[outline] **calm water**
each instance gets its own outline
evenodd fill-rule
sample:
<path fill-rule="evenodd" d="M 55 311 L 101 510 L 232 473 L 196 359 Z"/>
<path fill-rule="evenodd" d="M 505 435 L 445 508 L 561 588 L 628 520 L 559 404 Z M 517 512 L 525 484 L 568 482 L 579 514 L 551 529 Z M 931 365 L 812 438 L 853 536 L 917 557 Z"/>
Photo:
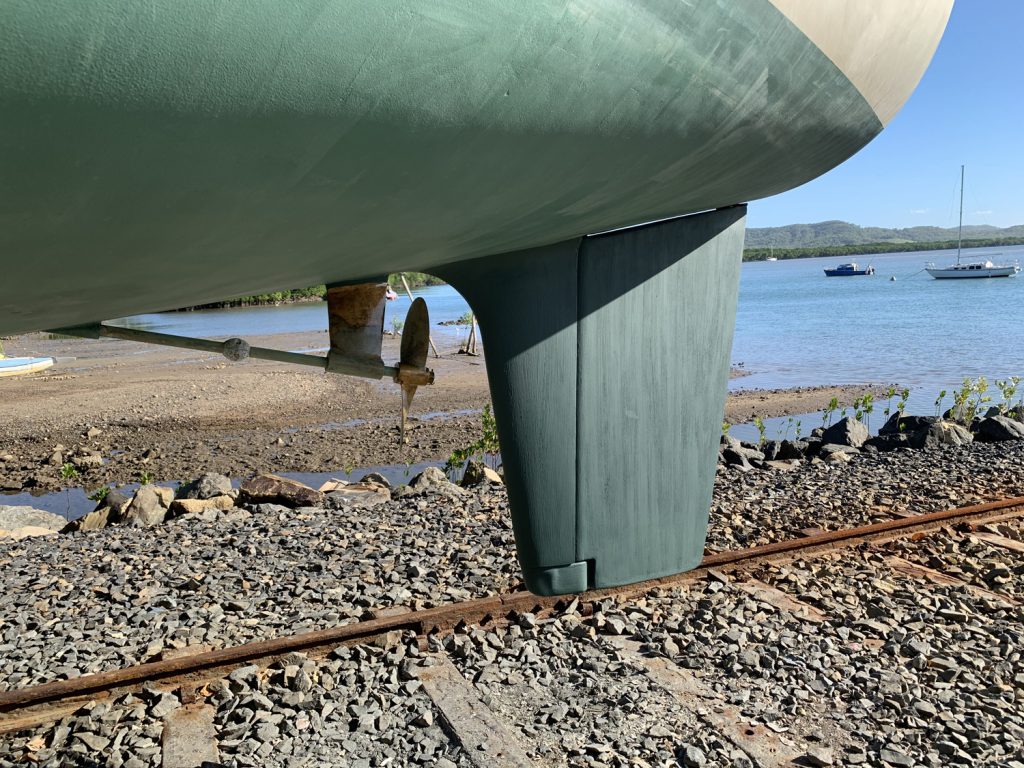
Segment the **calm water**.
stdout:
<path fill-rule="evenodd" d="M 206 310 L 147 314 L 116 320 L 113 324 L 144 330 L 186 336 L 220 338 L 237 336 L 242 338 L 280 333 L 301 333 L 327 330 L 327 306 L 325 302 L 310 302 L 275 306 L 246 307 Z M 413 290 L 414 297 L 421 296 L 427 301 L 432 325 L 431 332 L 435 342 L 447 346 L 457 346 L 465 337 L 467 329 L 454 326 L 438 326 L 439 322 L 457 319 L 469 310 L 466 301 L 449 286 L 429 286 Z M 403 321 L 411 302 L 401 290 L 397 299 L 386 303 L 384 325 L 385 330 L 392 330 L 394 320 Z"/>
<path fill-rule="evenodd" d="M 772 388 L 836 383 L 889 382 L 912 388 L 911 409 L 927 414 L 939 389 L 953 390 L 964 376 L 998 378 L 1024 373 L 1024 314 L 1024 275 L 1006 279 L 937 281 L 921 271 L 926 261 L 946 264 L 956 256 L 952 251 L 747 263 L 742 266 L 738 313 L 732 358 L 753 374 L 732 382 L 732 388 Z M 250 336 L 326 329 L 325 303 L 306 304 L 143 315 L 118 322 L 144 329 L 176 334 L 211 337 Z M 456 346 L 466 331 L 450 326 L 437 326 L 439 321 L 456 319 L 469 309 L 464 299 L 449 286 L 432 286 L 413 291 L 428 300 L 434 339 L 445 346 Z M 876 267 L 876 275 L 867 277 L 825 278 L 823 269 L 852 259 Z M 1024 246 L 967 250 L 965 259 L 1024 260 Z M 410 303 L 404 295 L 386 305 L 385 328 L 391 328 L 392 318 L 403 319 Z"/>
<path fill-rule="evenodd" d="M 953 390 L 967 376 L 986 375 L 990 380 L 1024 373 L 1024 315 L 1024 277 L 939 281 L 920 271 L 928 260 L 944 265 L 955 259 L 955 251 L 939 251 L 857 257 L 858 264 L 873 264 L 877 274 L 866 277 L 825 278 L 823 269 L 852 259 L 848 257 L 749 263 L 743 265 L 733 358 L 754 374 L 733 382 L 734 387 L 784 387 L 833 383 L 892 382 L 912 389 L 912 410 L 928 413 L 939 389 Z M 965 250 L 965 260 L 1024 261 L 1024 246 Z"/>

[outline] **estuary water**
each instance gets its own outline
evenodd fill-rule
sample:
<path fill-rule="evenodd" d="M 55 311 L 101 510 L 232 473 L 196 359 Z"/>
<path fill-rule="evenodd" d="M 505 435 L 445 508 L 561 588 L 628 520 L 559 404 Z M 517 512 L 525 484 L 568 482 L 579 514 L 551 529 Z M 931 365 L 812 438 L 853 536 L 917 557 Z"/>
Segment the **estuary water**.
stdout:
<path fill-rule="evenodd" d="M 744 263 L 742 270 L 732 361 L 751 374 L 731 381 L 731 388 L 774 388 L 828 384 L 890 383 L 911 388 L 910 410 L 929 414 L 939 390 L 953 391 L 965 376 L 986 376 L 990 380 L 1024 374 L 1024 274 L 1007 279 L 935 280 L 922 271 L 926 261 L 944 265 L 955 259 L 955 250 Z M 324 302 L 142 315 L 116 322 L 138 328 L 174 334 L 218 338 L 325 330 L 327 321 Z M 413 290 L 428 302 L 435 341 L 445 347 L 456 347 L 467 331 L 454 326 L 438 326 L 438 321 L 455 320 L 469 309 L 464 299 L 450 286 L 432 286 Z M 1024 246 L 964 250 L 963 260 L 1024 261 Z M 874 276 L 826 278 L 823 269 L 850 261 L 876 267 Z M 403 320 L 410 302 L 404 294 L 386 304 L 385 329 L 392 328 L 392 318 Z"/>
<path fill-rule="evenodd" d="M 271 306 L 260 306 L 146 314 L 115 320 L 112 324 L 143 330 L 177 335 L 210 338 L 249 337 L 283 333 L 306 333 L 327 330 L 327 303 L 320 301 Z M 469 310 L 466 301 L 449 285 L 421 287 L 412 291 L 414 297 L 422 296 L 427 301 L 432 326 L 431 333 L 435 341 L 446 346 L 459 344 L 467 334 L 468 328 L 437 324 L 442 322 L 456 320 Z M 397 299 L 385 303 L 384 330 L 392 330 L 394 321 L 403 321 L 412 301 L 401 291 Z"/>
<path fill-rule="evenodd" d="M 743 265 L 732 358 L 752 374 L 732 382 L 733 387 L 786 387 L 838 383 L 879 382 L 908 387 L 912 393 L 911 410 L 928 413 L 939 390 L 953 391 L 966 376 L 992 379 L 1024 374 L 1024 276 L 992 279 L 935 280 L 922 270 L 926 261 L 944 265 L 955 262 L 955 250 L 747 263 Z M 963 261 L 1024 261 L 1024 246 L 964 250 Z M 876 268 L 873 276 L 827 278 L 822 270 L 851 260 Z"/>

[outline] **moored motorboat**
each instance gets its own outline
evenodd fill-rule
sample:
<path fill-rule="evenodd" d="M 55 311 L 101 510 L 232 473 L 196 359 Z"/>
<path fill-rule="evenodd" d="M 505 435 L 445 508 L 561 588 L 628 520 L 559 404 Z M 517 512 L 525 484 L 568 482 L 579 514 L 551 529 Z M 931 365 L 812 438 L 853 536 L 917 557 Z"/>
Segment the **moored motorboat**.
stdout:
<path fill-rule="evenodd" d="M 824 271 L 826 276 L 832 277 L 841 276 L 862 276 L 873 275 L 875 272 L 874 267 L 869 265 L 862 270 L 856 262 L 850 262 L 852 263 L 842 264 L 837 267 L 831 268 L 826 268 Z"/>

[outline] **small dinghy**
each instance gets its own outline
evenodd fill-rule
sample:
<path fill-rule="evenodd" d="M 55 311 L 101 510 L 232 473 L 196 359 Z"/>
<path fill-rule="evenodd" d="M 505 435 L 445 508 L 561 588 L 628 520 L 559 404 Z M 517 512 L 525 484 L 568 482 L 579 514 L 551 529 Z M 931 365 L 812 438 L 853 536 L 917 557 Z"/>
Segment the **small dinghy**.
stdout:
<path fill-rule="evenodd" d="M 23 375 L 38 372 L 46 369 L 52 366 L 55 362 L 53 358 L 49 357 L 0 357 L 0 377 Z"/>

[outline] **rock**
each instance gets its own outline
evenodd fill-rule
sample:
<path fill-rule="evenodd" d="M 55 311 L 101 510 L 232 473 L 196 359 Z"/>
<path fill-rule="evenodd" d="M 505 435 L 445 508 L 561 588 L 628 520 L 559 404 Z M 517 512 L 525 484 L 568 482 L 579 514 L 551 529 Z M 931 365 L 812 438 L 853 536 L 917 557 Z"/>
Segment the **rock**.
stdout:
<path fill-rule="evenodd" d="M 956 422 L 950 421 L 937 421 L 926 428 L 910 434 L 908 440 L 910 447 L 918 449 L 935 447 L 945 445 L 960 446 L 970 444 L 974 438 L 970 431 Z"/>
<path fill-rule="evenodd" d="M 104 462 L 101 456 L 93 454 L 87 454 L 71 458 L 72 463 L 79 469 L 83 469 L 91 467 L 102 466 Z"/>
<path fill-rule="evenodd" d="M 180 701 L 173 693 L 161 693 L 152 706 L 149 714 L 153 717 L 158 719 L 163 717 L 180 706 Z"/>
<path fill-rule="evenodd" d="M 818 454 L 823 458 L 827 458 L 832 455 L 839 454 L 855 455 L 861 452 L 858 448 L 847 444 L 825 443 L 820 448 Z"/>
<path fill-rule="evenodd" d="M 835 453 L 823 454 L 824 460 L 831 463 L 846 463 L 851 462 L 852 454 L 844 452 L 833 452 Z"/>
<path fill-rule="evenodd" d="M 409 484 L 410 488 L 418 492 L 426 490 L 437 485 L 450 484 L 446 474 L 440 469 L 436 467 L 428 467 L 413 478 Z"/>
<path fill-rule="evenodd" d="M 107 507 L 114 509 L 119 515 L 123 515 L 133 499 L 133 494 L 126 493 L 125 491 L 117 489 L 110 489 L 102 500 L 97 503 L 97 510 Z"/>
<path fill-rule="evenodd" d="M 683 765 L 689 768 L 699 768 L 707 763 L 706 755 L 702 749 L 692 745 L 690 745 L 685 748 L 683 755 Z"/>
<path fill-rule="evenodd" d="M 880 750 L 880 756 L 883 761 L 894 766 L 912 766 L 916 763 L 912 758 L 901 751 L 890 747 L 891 748 L 884 748 Z"/>
<path fill-rule="evenodd" d="M 231 496 L 222 495 L 213 497 L 179 498 L 171 502 L 168 515 L 172 518 L 187 514 L 198 514 L 206 510 L 226 510 L 232 508 L 235 503 Z"/>
<path fill-rule="evenodd" d="M 825 768 L 834 764 L 834 758 L 833 751 L 829 748 L 816 746 L 808 749 L 804 757 L 804 762 L 817 768 Z"/>
<path fill-rule="evenodd" d="M 92 439 L 102 435 L 103 431 L 97 427 L 93 426 L 88 428 L 84 436 L 88 439 Z"/>
<path fill-rule="evenodd" d="M 414 477 L 407 488 L 397 490 L 394 495 L 399 497 L 427 493 L 442 494 L 448 496 L 467 496 L 469 492 L 450 482 L 444 472 L 436 467 L 429 467 Z"/>
<path fill-rule="evenodd" d="M 963 425 L 967 424 L 972 415 L 974 407 L 965 402 L 959 405 L 955 405 L 943 413 L 942 420 L 948 420 L 957 422 Z"/>
<path fill-rule="evenodd" d="M 121 523 L 122 515 L 118 510 L 111 507 L 103 506 L 68 524 L 61 529 L 60 533 L 72 533 L 78 531 L 97 530 Z"/>
<path fill-rule="evenodd" d="M 136 492 L 135 496 L 125 512 L 122 522 L 138 527 L 149 527 L 163 523 L 170 505 L 174 498 L 174 493 L 173 489 L 149 485 L 144 485 Z"/>
<path fill-rule="evenodd" d="M 914 433 L 923 430 L 940 420 L 935 417 L 929 416 L 917 416 L 909 415 L 905 416 L 898 411 L 893 414 L 879 430 L 879 435 L 902 434 Z"/>
<path fill-rule="evenodd" d="M 375 483 L 389 489 L 393 486 L 383 474 L 375 472 L 365 474 L 360 480 L 359 483 Z"/>
<path fill-rule="evenodd" d="M 0 528 L 0 540 L 6 539 L 11 540 L 19 540 L 32 537 L 54 535 L 59 532 L 49 528 L 34 526 L 22 526 L 9 530 Z"/>
<path fill-rule="evenodd" d="M 360 482 L 358 483 L 344 484 L 326 495 L 326 503 L 332 509 L 373 507 L 391 501 L 391 493 L 389 487 L 373 482 Z"/>
<path fill-rule="evenodd" d="M 740 440 L 728 434 L 723 434 L 720 439 L 720 443 L 719 450 L 720 452 L 730 448 L 734 450 L 740 449 L 742 445 Z"/>
<path fill-rule="evenodd" d="M 27 527 L 45 529 L 51 531 L 60 531 L 68 522 L 61 516 L 28 506 L 8 506 L 0 505 L 0 529 L 10 530 Z"/>
<path fill-rule="evenodd" d="M 232 487 L 230 478 L 218 473 L 205 473 L 198 478 L 178 489 L 177 498 L 182 499 L 196 499 L 203 500 L 230 494 Z"/>
<path fill-rule="evenodd" d="M 790 440 L 786 439 L 779 442 L 774 459 L 780 461 L 798 460 L 803 458 L 807 447 L 807 442 L 802 440 Z"/>
<path fill-rule="evenodd" d="M 727 465 L 736 467 L 745 470 L 752 469 L 746 456 L 731 448 L 727 448 L 721 452 L 722 458 Z"/>
<path fill-rule="evenodd" d="M 978 424 L 975 433 L 975 439 L 980 442 L 1000 442 L 1024 439 L 1024 424 L 1006 416 L 996 416 L 981 420 Z"/>
<path fill-rule="evenodd" d="M 292 508 L 304 506 L 322 506 L 324 501 L 323 494 L 297 481 L 269 474 L 262 474 L 249 479 L 242 483 L 239 490 L 238 503 L 257 504 L 267 503 L 280 504 Z"/>
<path fill-rule="evenodd" d="M 469 487 L 485 483 L 500 485 L 504 483 L 498 473 L 489 467 L 477 461 L 470 460 L 467 464 L 461 483 L 462 487 Z"/>
<path fill-rule="evenodd" d="M 805 448 L 804 449 L 804 456 L 808 458 L 816 457 L 822 444 L 820 437 L 815 438 L 810 438 L 806 441 L 804 441 Z"/>
<path fill-rule="evenodd" d="M 870 438 L 870 431 L 863 423 L 851 417 L 845 417 L 827 428 L 822 436 L 822 443 L 843 445 L 859 448 Z"/>
<path fill-rule="evenodd" d="M 871 448 L 879 452 L 887 452 L 902 448 L 910 449 L 910 436 L 903 433 L 888 433 L 886 434 L 880 434 L 871 438 L 861 447 L 865 449 Z"/>

